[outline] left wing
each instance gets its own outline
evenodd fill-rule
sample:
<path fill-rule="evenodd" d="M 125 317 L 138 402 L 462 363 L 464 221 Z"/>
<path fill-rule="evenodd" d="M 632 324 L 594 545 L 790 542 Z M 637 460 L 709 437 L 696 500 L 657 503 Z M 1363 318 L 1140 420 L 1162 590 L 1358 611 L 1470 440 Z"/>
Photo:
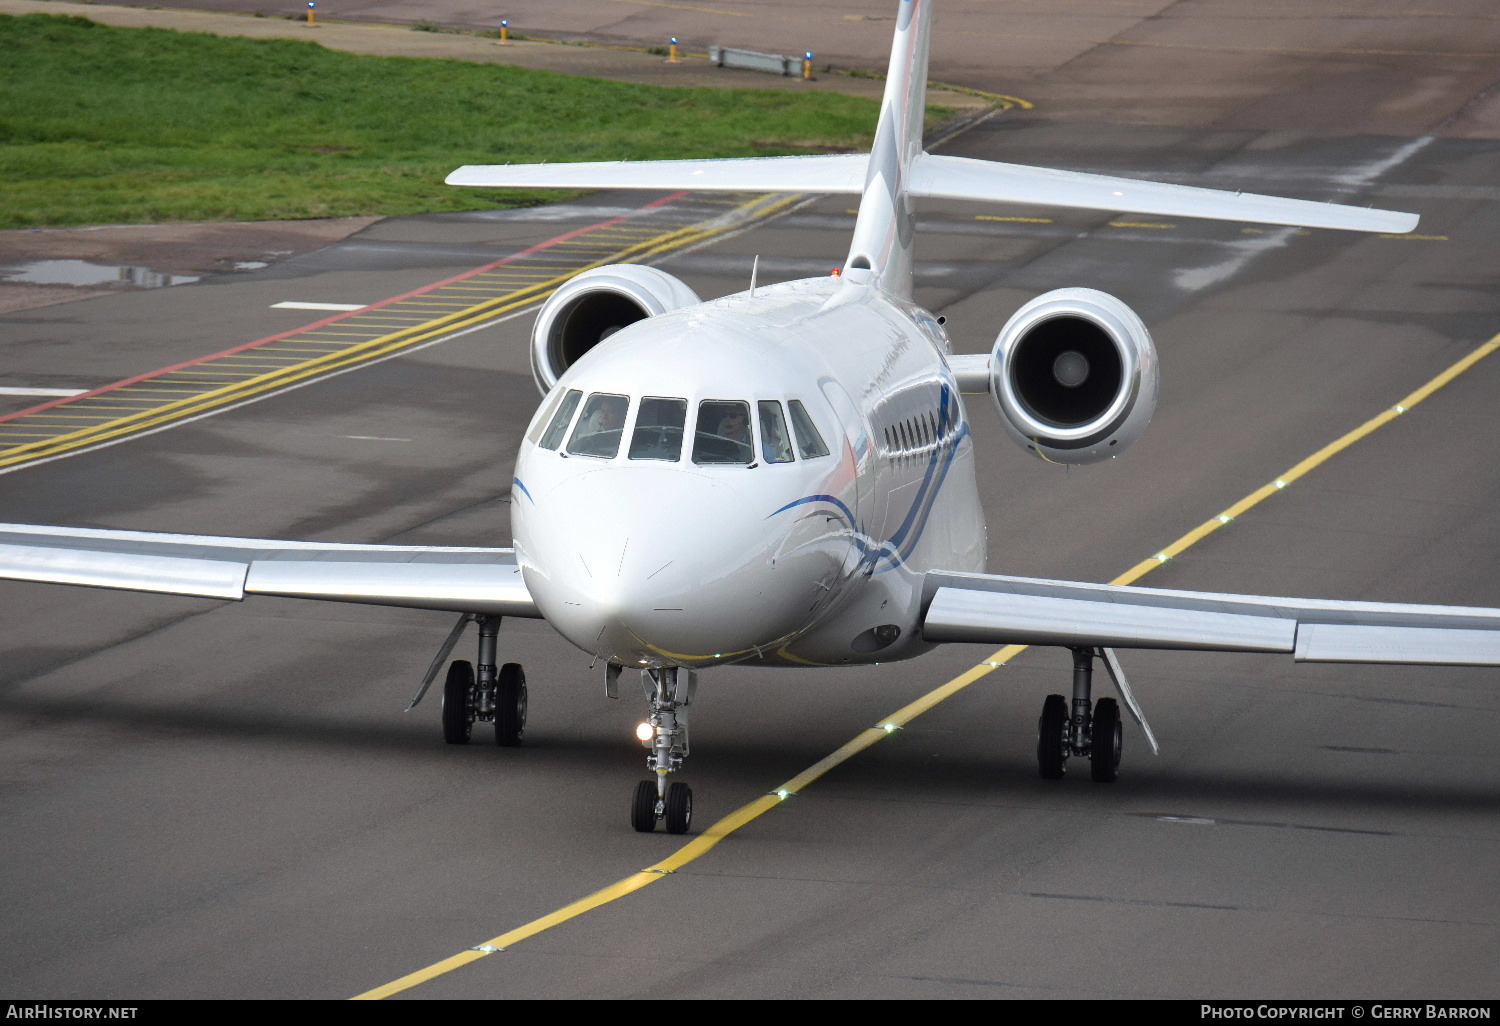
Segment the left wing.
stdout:
<path fill-rule="evenodd" d="M 8 524 L 0 524 L 0 578 L 235 600 L 254 594 L 536 618 L 541 617 L 525 586 L 512 549 L 316 543 Z"/>
<path fill-rule="evenodd" d="M 1058 646 L 1078 648 L 1141 648 L 1286 653 L 1299 662 L 1500 665 L 1500 609 L 1285 598 L 1168 590 L 941 571 L 927 574 L 923 636 L 927 641 Z"/>

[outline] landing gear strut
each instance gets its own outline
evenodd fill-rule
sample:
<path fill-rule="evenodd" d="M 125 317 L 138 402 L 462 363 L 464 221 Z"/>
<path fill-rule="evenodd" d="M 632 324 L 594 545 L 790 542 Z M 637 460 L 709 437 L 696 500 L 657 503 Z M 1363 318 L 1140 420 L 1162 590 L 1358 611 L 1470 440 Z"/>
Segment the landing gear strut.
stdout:
<path fill-rule="evenodd" d="M 451 744 L 468 744 L 475 720 L 494 723 L 496 745 L 515 748 L 521 744 L 527 709 L 527 693 L 524 671 L 519 663 L 507 663 L 497 667 L 497 637 L 502 618 L 494 615 L 478 614 L 462 617 L 429 673 L 429 680 L 450 651 L 462 629 L 471 619 L 479 625 L 478 667 L 465 660 L 455 660 L 450 664 L 444 686 L 442 719 L 444 739 Z M 425 682 L 412 706 L 419 700 L 426 687 Z"/>
<path fill-rule="evenodd" d="M 678 769 L 689 751 L 686 712 L 694 690 L 695 676 L 691 671 L 680 671 L 676 666 L 644 671 L 642 681 L 648 703 L 649 717 L 641 729 L 641 741 L 648 749 L 647 768 L 654 773 L 654 779 L 643 780 L 636 785 L 631 808 L 631 824 L 639 832 L 653 832 L 658 820 L 664 821 L 668 834 L 684 834 L 690 828 L 692 813 L 692 793 L 687 784 L 680 782 L 668 783 L 667 776 Z"/>
<path fill-rule="evenodd" d="M 1068 704 L 1062 695 L 1048 695 L 1039 721 L 1037 751 L 1040 776 L 1047 779 L 1059 779 L 1065 775 L 1067 758 L 1073 756 L 1089 758 L 1091 777 L 1097 782 L 1113 782 L 1116 778 L 1122 750 L 1122 729 L 1118 703 L 1112 697 L 1091 702 L 1093 660 L 1100 652 L 1091 648 L 1073 648 L 1073 693 L 1070 717 Z"/>

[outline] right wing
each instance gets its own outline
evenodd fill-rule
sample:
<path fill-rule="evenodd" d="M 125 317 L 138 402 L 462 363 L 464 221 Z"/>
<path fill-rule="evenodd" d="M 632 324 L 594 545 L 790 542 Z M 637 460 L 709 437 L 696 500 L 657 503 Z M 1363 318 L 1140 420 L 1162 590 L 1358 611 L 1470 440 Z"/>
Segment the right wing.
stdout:
<path fill-rule="evenodd" d="M 1078 648 L 1136 648 L 1285 653 L 1302 662 L 1500 666 L 1500 609 L 1305 599 L 1181 591 L 979 574 L 934 572 L 926 576 L 928 601 L 921 632 L 927 641 L 1060 646 Z"/>
<path fill-rule="evenodd" d="M 525 586 L 512 549 L 314 543 L 8 524 L 0 524 L 0 578 L 233 600 L 262 595 L 537 618 L 541 617 Z"/>

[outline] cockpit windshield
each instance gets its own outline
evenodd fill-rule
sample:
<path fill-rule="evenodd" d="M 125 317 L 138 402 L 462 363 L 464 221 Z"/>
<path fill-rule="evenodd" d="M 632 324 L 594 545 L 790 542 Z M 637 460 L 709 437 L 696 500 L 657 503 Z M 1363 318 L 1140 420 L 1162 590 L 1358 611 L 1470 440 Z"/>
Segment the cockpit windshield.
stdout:
<path fill-rule="evenodd" d="M 759 413 L 762 455 L 767 463 L 789 463 L 794 461 L 791 445 L 780 402 L 762 400 L 757 403 Z"/>
<path fill-rule="evenodd" d="M 700 403 L 693 450 L 693 462 L 700 464 L 749 464 L 754 460 L 749 414 L 749 403 L 741 401 L 709 400 Z"/>
<path fill-rule="evenodd" d="M 555 450 L 561 445 L 568 426 L 582 396 L 581 390 L 573 389 L 566 392 L 552 416 L 545 431 L 537 443 L 542 447 Z"/>
<path fill-rule="evenodd" d="M 690 401 L 679 397 L 643 397 L 631 423 L 633 396 L 595 391 L 586 397 L 580 389 L 571 389 L 550 399 L 547 411 L 539 415 L 527 437 L 542 448 L 557 450 L 568 437 L 564 455 L 612 459 L 619 457 L 626 424 L 631 424 L 628 459 L 676 462 L 682 460 Z M 699 465 L 744 466 L 787 464 L 828 455 L 830 450 L 800 400 L 756 400 L 753 418 L 750 401 L 712 399 L 699 401 L 691 451 L 692 462 Z M 759 454 L 757 458 L 755 423 L 759 425 Z"/>
<path fill-rule="evenodd" d="M 799 454 L 804 460 L 829 455 L 829 449 L 800 400 L 793 399 L 787 403 L 795 431 Z"/>
<path fill-rule="evenodd" d="M 676 462 L 680 459 L 687 407 L 685 399 L 647 397 L 643 399 L 637 417 L 628 453 L 630 460 L 659 460 Z"/>
<path fill-rule="evenodd" d="M 618 452 L 623 428 L 629 407 L 629 400 L 626 396 L 603 393 L 593 393 L 587 399 L 581 416 L 568 443 L 569 454 L 609 458 L 613 458 Z"/>

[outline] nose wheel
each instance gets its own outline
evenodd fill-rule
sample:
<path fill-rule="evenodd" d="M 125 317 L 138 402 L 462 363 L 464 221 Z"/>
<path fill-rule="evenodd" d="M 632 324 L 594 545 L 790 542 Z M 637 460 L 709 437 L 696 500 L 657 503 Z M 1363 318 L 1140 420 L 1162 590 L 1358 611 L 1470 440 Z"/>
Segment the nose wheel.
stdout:
<path fill-rule="evenodd" d="M 677 835 L 685 834 L 690 827 L 692 816 L 692 792 L 690 787 L 682 782 L 674 782 L 668 787 L 664 796 L 658 794 L 658 780 L 647 779 L 637 783 L 632 802 L 631 819 L 633 828 L 639 832 L 653 832 L 658 821 L 663 821 L 667 833 Z"/>
<path fill-rule="evenodd" d="M 1119 705 L 1113 697 L 1091 701 L 1092 664 L 1095 649 L 1074 649 L 1074 682 L 1071 715 L 1068 701 L 1061 695 L 1055 694 L 1047 696 L 1038 725 L 1037 757 L 1040 777 L 1059 780 L 1065 776 L 1067 759 L 1073 755 L 1089 759 L 1091 779 L 1100 783 L 1115 782 L 1121 758 L 1123 735 Z"/>
<path fill-rule="evenodd" d="M 631 825 L 637 832 L 652 832 L 660 820 L 669 834 L 683 835 L 690 828 L 692 815 L 692 790 L 683 782 L 668 783 L 668 776 L 680 767 L 689 750 L 686 712 L 695 686 L 695 674 L 671 667 L 644 671 L 642 681 L 648 703 L 649 717 L 637 733 L 648 750 L 647 766 L 654 778 L 639 782 L 634 791 L 631 807 Z"/>

